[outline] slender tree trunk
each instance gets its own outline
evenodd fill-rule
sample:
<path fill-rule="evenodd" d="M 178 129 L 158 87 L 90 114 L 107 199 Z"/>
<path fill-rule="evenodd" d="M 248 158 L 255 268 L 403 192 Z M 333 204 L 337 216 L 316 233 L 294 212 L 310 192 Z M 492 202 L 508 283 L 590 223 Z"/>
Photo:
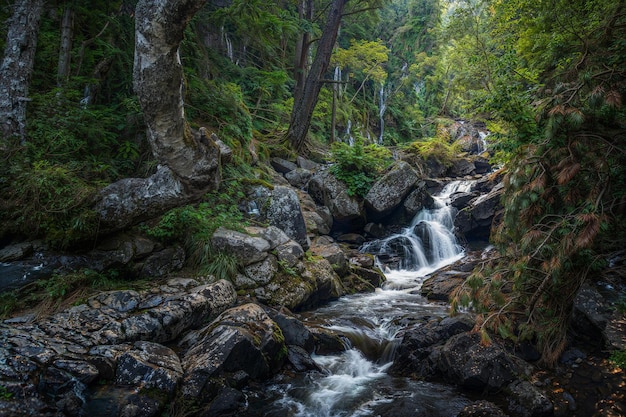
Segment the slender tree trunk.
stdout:
<path fill-rule="evenodd" d="M 295 89 L 294 90 L 294 101 L 299 100 L 302 96 L 308 71 L 308 59 L 311 41 L 309 32 L 305 32 L 298 40 L 296 46 L 294 68 Z M 312 23 L 313 17 L 314 9 L 312 0 L 301 0 L 298 4 L 299 15 L 300 19 L 305 19 Z"/>
<path fill-rule="evenodd" d="M 57 75 L 57 81 L 58 85 L 63 85 L 68 78 L 70 73 L 70 60 L 73 41 L 74 19 L 75 12 L 70 6 L 66 6 L 63 16 L 61 27 L 61 39 Z"/>
<path fill-rule="evenodd" d="M 168 209 L 194 200 L 219 186 L 221 176 L 218 146 L 203 129 L 194 137 L 184 118 L 183 95 L 183 72 L 179 54 L 179 47 L 186 26 L 196 12 L 205 4 L 206 0 L 139 0 L 136 8 L 134 76 L 134 88 L 139 100 L 147 127 L 147 136 L 153 152 L 160 165 L 155 174 L 145 179 L 125 179 L 110 185 L 101 191 L 100 199 L 96 205 L 104 229 L 108 231 L 119 229 L 163 212 Z"/>
<path fill-rule="evenodd" d="M 5 49 L 3 59 L 0 66 L 0 150 L 5 149 L 11 138 L 18 138 L 22 144 L 26 141 L 26 104 L 29 100 L 28 91 L 33 68 L 36 49 L 40 18 L 43 6 L 43 0 L 16 0 L 14 4 L 13 13 L 6 23 L 8 29 Z"/>
<path fill-rule="evenodd" d="M 335 44 L 344 8 L 349 0 L 333 0 L 330 9 L 327 21 L 317 47 L 317 51 L 314 59 L 306 79 L 302 93 L 300 97 L 294 97 L 294 106 L 292 112 L 290 124 L 287 134 L 287 138 L 292 146 L 297 151 L 302 150 L 305 144 L 314 109 L 317 103 L 322 84 L 322 77 L 328 69 L 333 48 Z"/>

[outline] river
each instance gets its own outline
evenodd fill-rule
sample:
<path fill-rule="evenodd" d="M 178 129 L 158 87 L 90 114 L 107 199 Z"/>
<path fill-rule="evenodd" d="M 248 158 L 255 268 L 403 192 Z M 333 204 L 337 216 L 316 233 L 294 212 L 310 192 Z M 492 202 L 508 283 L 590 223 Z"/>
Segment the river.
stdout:
<path fill-rule="evenodd" d="M 455 211 L 449 204 L 449 196 L 457 191 L 468 191 L 472 183 L 467 181 L 456 181 L 447 185 L 435 198 L 434 206 L 419 213 L 402 232 L 379 241 L 369 242 L 361 250 L 379 256 L 400 258 L 398 269 L 386 270 L 387 282 L 373 293 L 346 296 L 323 307 L 300 314 L 302 322 L 331 329 L 344 337 L 347 350 L 339 355 L 313 355 L 314 359 L 323 371 L 297 374 L 282 374 L 267 384 L 247 391 L 248 410 L 240 416 L 289 417 L 425 416 L 432 417 L 454 417 L 470 401 L 453 387 L 444 385 L 391 376 L 386 371 L 392 364 L 396 347 L 400 340 L 403 328 L 447 315 L 447 304 L 430 302 L 420 295 L 420 288 L 427 275 L 462 258 L 464 254 L 452 231 Z"/>

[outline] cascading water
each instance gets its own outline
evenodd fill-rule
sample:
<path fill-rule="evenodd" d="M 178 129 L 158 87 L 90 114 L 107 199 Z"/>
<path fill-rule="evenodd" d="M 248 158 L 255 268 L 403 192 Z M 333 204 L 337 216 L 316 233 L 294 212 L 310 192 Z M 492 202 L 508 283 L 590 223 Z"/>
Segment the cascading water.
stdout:
<path fill-rule="evenodd" d="M 401 232 L 384 239 L 369 242 L 362 247 L 361 251 L 373 254 L 379 257 L 399 258 L 399 269 L 417 270 L 426 273 L 439 268 L 458 259 L 462 254 L 462 248 L 458 243 L 453 232 L 453 222 L 455 210 L 449 203 L 450 196 L 456 192 L 468 192 L 473 183 L 470 181 L 455 181 L 446 185 L 438 196 L 433 196 L 434 202 L 432 209 L 424 209 L 415 216 L 410 225 Z"/>
<path fill-rule="evenodd" d="M 247 392 L 249 408 L 242 416 L 339 417 L 376 416 L 412 416 L 453 417 L 470 401 L 451 387 L 387 375 L 386 371 L 392 363 L 400 332 L 410 324 L 424 322 L 435 316 L 442 317 L 447 314 L 447 306 L 429 302 L 420 295 L 419 289 L 427 273 L 463 257 L 463 250 L 452 233 L 454 210 L 449 204 L 449 196 L 457 191 L 469 191 L 473 183 L 466 181 L 458 181 L 448 184 L 435 198 L 433 207 L 418 213 L 409 226 L 400 233 L 382 240 L 369 243 L 361 249 L 380 257 L 393 255 L 403 259 L 398 268 L 386 271 L 387 283 L 373 293 L 346 296 L 328 305 L 311 312 L 303 313 L 300 318 L 307 323 L 327 328 L 345 337 L 347 350 L 337 355 L 313 356 L 324 372 L 311 372 L 290 377 L 283 376 L 259 391 Z"/>
<path fill-rule="evenodd" d="M 378 142 L 381 146 L 383 144 L 384 124 L 384 115 L 387 107 L 386 102 L 386 97 L 384 85 L 381 85 L 380 92 L 379 91 L 380 98 L 379 109 L 380 129 L 380 133 Z"/>

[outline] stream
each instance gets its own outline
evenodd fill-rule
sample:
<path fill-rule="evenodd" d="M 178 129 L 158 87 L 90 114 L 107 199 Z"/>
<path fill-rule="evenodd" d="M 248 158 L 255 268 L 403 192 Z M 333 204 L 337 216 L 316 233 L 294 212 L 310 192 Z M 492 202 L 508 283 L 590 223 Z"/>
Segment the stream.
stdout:
<path fill-rule="evenodd" d="M 449 197 L 456 191 L 469 191 L 472 185 L 471 181 L 455 181 L 450 183 L 435 197 L 432 209 L 423 209 L 403 231 L 390 237 L 365 244 L 360 251 L 374 254 L 379 258 L 399 258 L 398 268 L 384 271 L 387 279 L 384 285 L 373 293 L 349 295 L 315 310 L 300 314 L 300 319 L 306 323 L 331 329 L 344 337 L 347 350 L 339 355 L 313 355 L 314 359 L 323 371 L 291 375 L 282 374 L 261 388 L 247 391 L 248 410 L 240 416 L 288 417 L 426 416 L 431 417 L 454 417 L 470 400 L 450 386 L 413 380 L 405 377 L 395 377 L 385 373 L 393 362 L 395 350 L 401 339 L 403 329 L 410 325 L 423 323 L 434 317 L 444 317 L 447 313 L 447 304 L 430 302 L 420 295 L 420 288 L 427 275 L 462 258 L 464 253 L 453 232 L 454 209 L 449 204 Z"/>

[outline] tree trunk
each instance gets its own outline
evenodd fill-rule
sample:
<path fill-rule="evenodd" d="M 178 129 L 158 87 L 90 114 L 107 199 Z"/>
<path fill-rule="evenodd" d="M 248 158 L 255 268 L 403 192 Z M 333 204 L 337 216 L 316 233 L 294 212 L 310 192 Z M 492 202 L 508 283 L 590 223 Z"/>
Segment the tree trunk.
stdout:
<path fill-rule="evenodd" d="M 294 77 L 295 81 L 294 96 L 294 102 L 298 100 L 302 97 L 303 92 L 308 70 L 308 59 L 310 47 L 310 32 L 305 32 L 298 40 L 296 46 L 294 68 Z M 300 19 L 305 19 L 312 23 L 314 9 L 312 0 L 301 0 L 298 4 L 299 15 Z"/>
<path fill-rule="evenodd" d="M 221 177 L 218 145 L 201 128 L 199 136 L 194 138 L 184 118 L 183 97 L 183 72 L 179 54 L 179 45 L 183 38 L 184 29 L 195 13 L 205 4 L 206 0 L 139 0 L 136 9 L 136 37 L 134 67 L 134 88 L 139 100 L 147 127 L 147 136 L 154 155 L 160 165 L 156 173 L 147 179 L 124 179 L 101 190 L 101 200 L 95 205 L 105 229 L 119 229 L 168 209 L 194 200 L 219 186 Z"/>
<path fill-rule="evenodd" d="M 26 104 L 29 100 L 28 91 L 34 63 L 39 25 L 44 0 L 16 0 L 13 10 L 13 15 L 7 20 L 7 36 L 4 54 L 0 67 L 0 151 L 8 146 L 9 139 L 18 137 L 22 145 L 26 139 Z"/>
<path fill-rule="evenodd" d="M 70 60 L 73 40 L 74 18 L 75 12 L 71 7 L 66 6 L 63 16 L 61 27 L 61 41 L 60 45 L 58 66 L 57 73 L 57 82 L 59 86 L 63 85 L 68 78 L 70 73 Z"/>
<path fill-rule="evenodd" d="M 301 97 L 294 97 L 294 106 L 292 112 L 290 124 L 287 134 L 287 138 L 292 146 L 297 151 L 302 150 L 305 144 L 313 112 L 317 102 L 322 83 L 322 77 L 328 69 L 333 48 L 335 44 L 344 8 L 349 0 L 333 0 L 330 9 L 327 21 L 317 47 L 317 51 L 313 62 L 307 76 Z"/>

